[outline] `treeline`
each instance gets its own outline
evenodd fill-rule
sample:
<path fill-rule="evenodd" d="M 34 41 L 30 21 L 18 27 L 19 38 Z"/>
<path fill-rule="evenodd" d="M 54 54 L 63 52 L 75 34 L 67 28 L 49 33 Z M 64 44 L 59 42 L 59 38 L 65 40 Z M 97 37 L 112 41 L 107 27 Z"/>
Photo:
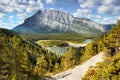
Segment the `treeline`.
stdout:
<path fill-rule="evenodd" d="M 65 41 L 63 40 L 67 41 L 65 40 L 76 42 L 81 42 L 85 40 L 86 39 L 96 38 L 97 37 L 92 35 L 94 34 L 90 35 L 92 34 L 84 34 L 80 33 L 82 34 L 68 33 L 50 33 L 46 34 L 48 33 L 44 34 L 40 33 L 41 34 L 37 33 L 36 34 L 34 33 L 29 34 L 31 33 L 24 33 L 20 35 L 24 36 L 26 39 L 34 41 L 41 40 L 61 40 Z"/>
<path fill-rule="evenodd" d="M 106 54 L 105 60 L 101 63 L 97 64 L 97 66 L 90 69 L 87 73 L 83 79 L 84 80 L 119 80 L 120 78 L 120 66 L 119 68 L 120 64 L 120 20 L 118 20 L 116 26 L 115 25 L 109 33 L 107 33 L 100 38 L 102 39 L 99 39 L 98 43 L 99 51 L 101 50 L 105 52 Z"/>

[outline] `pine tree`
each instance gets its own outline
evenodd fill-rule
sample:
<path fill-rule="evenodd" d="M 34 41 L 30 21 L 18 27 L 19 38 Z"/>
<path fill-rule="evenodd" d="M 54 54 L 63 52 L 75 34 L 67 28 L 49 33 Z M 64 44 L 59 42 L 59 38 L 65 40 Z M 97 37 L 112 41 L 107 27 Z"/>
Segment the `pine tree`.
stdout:
<path fill-rule="evenodd" d="M 74 50 L 71 46 L 68 51 L 69 52 L 66 52 L 62 58 L 61 63 L 61 68 L 64 70 L 68 69 L 75 66 L 77 63 L 75 62 L 78 62 L 77 58 L 77 54 L 76 50 Z"/>
<path fill-rule="evenodd" d="M 39 76 L 40 77 L 44 77 L 46 72 L 47 72 L 48 68 L 48 62 L 46 60 L 44 55 L 42 55 L 38 58 L 37 63 L 35 67 L 35 71 L 34 69 L 35 74 Z"/>

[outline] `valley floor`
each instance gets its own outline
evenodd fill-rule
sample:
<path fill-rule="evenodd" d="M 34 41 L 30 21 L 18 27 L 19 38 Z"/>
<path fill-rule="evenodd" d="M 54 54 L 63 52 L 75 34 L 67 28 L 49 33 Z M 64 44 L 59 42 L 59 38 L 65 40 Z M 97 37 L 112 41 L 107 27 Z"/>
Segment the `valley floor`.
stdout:
<path fill-rule="evenodd" d="M 75 67 L 75 68 L 67 70 L 67 71 L 59 73 L 53 76 L 51 76 L 57 80 L 82 80 L 82 76 L 83 78 L 84 76 L 88 70 L 90 66 L 95 66 L 96 64 L 96 63 L 104 61 L 103 60 L 103 58 L 104 52 L 100 52 L 100 53 L 94 56 L 88 60 L 84 63 L 80 65 Z"/>

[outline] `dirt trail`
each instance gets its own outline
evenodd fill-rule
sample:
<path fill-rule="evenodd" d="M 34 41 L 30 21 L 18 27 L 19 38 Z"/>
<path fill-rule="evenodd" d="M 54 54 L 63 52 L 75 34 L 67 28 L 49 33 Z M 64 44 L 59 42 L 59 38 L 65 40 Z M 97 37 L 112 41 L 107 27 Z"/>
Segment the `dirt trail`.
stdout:
<path fill-rule="evenodd" d="M 75 68 L 67 70 L 67 71 L 60 73 L 57 74 L 53 76 L 51 76 L 57 80 L 82 80 L 82 78 L 86 73 L 88 70 L 90 66 L 94 66 L 97 64 L 95 63 L 102 62 L 103 58 L 102 60 L 104 53 L 105 52 L 100 52 L 100 53 L 94 56 L 88 60 L 84 63 L 80 65 L 75 67 Z"/>

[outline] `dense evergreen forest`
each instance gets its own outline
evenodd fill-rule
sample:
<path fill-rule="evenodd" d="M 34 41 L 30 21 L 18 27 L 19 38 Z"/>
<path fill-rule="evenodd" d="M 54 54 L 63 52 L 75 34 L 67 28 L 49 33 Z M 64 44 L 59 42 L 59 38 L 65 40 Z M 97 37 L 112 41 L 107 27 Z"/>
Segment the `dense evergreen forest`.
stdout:
<path fill-rule="evenodd" d="M 47 53 L 39 46 L 38 46 L 35 44 L 31 42 L 24 41 L 20 36 L 13 32 L 5 29 L 0 29 L 0 67 L 1 65 L 0 70 L 0 79 L 5 80 L 23 80 L 21 79 L 25 80 L 29 79 L 34 80 L 31 78 L 37 78 L 34 72 L 34 70 L 37 60 L 37 58 L 41 55 Z"/>
<path fill-rule="evenodd" d="M 96 66 L 94 72 L 93 70 L 89 70 L 84 79 L 87 80 L 91 80 L 91 79 L 95 80 L 100 79 L 104 80 L 108 79 L 115 79 L 115 80 L 119 79 L 120 75 L 120 67 L 119 69 L 120 63 L 120 59 L 119 61 L 120 56 L 119 52 L 120 44 L 120 21 L 117 21 L 117 25 L 115 27 L 114 26 L 110 32 L 106 33 L 98 38 L 99 39 L 92 40 L 94 41 L 90 43 L 85 47 L 77 48 L 69 47 L 67 52 L 66 53 L 62 55 L 58 55 L 47 51 L 41 48 L 42 47 L 38 45 L 31 41 L 25 39 L 18 34 L 12 31 L 4 29 L 0 29 L 0 79 L 3 80 L 43 80 L 46 78 L 51 78 L 50 76 L 53 74 L 58 73 L 62 71 L 64 71 L 70 68 L 72 68 L 82 63 L 96 54 L 97 54 L 102 51 L 106 52 L 106 57 L 103 63 L 101 63 Z"/>
<path fill-rule="evenodd" d="M 5 29 L 0 29 L 0 67 L 0 79 L 4 80 L 8 79 L 6 80 L 37 80 L 35 79 L 39 80 L 47 78 L 50 78 L 50 75 L 53 74 L 66 70 L 70 68 L 74 67 L 74 66 L 79 64 L 80 56 L 82 56 L 83 52 L 84 52 L 84 48 L 77 48 L 69 47 L 68 52 L 67 52 L 63 55 L 58 55 L 47 51 L 41 48 L 42 47 L 36 44 L 31 41 L 26 40 L 22 37 L 16 33 L 12 31 Z"/>

